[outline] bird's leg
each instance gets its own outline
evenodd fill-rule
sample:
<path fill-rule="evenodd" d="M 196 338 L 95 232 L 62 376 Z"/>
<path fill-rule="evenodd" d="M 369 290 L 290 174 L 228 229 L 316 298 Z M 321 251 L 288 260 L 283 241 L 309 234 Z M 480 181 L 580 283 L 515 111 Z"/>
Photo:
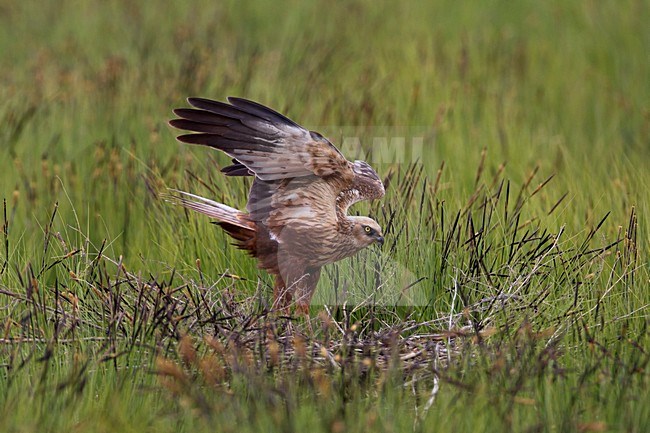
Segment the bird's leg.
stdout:
<path fill-rule="evenodd" d="M 296 303 L 296 311 L 303 316 L 306 323 L 308 327 L 308 331 L 310 335 L 313 335 L 313 331 L 311 323 L 310 312 L 310 305 L 308 300 L 306 303 L 299 299 L 298 299 Z"/>
<path fill-rule="evenodd" d="M 305 274 L 297 283 L 295 293 L 296 312 L 302 316 L 307 324 L 309 334 L 312 335 L 313 331 L 311 323 L 310 308 L 311 300 L 315 291 L 318 274 Z"/>
<path fill-rule="evenodd" d="M 272 305 L 271 312 L 276 319 L 278 324 L 284 329 L 283 333 L 287 335 L 294 335 L 293 319 L 289 317 L 292 297 L 292 290 L 286 286 L 284 279 L 280 275 L 276 275 L 275 279 L 274 288 L 273 304 Z M 279 319 L 284 316 L 282 323 Z M 284 327 L 280 325 L 284 323 Z"/>
<path fill-rule="evenodd" d="M 304 303 L 299 300 L 298 300 L 296 304 L 296 310 L 303 315 L 307 317 L 309 317 L 310 316 L 309 303 Z"/>
<path fill-rule="evenodd" d="M 300 263 L 287 263 L 287 266 L 280 268 L 286 271 L 282 274 L 282 278 L 289 295 L 289 300 L 293 298 L 297 315 L 303 316 L 308 326 L 311 334 L 311 325 L 309 311 L 311 300 L 315 290 L 320 273 L 320 269 L 308 268 Z"/>
<path fill-rule="evenodd" d="M 313 297 L 316 290 L 316 285 L 320 276 L 320 268 L 307 268 L 300 277 L 296 283 L 295 297 L 296 299 L 296 309 L 305 319 L 309 330 L 309 334 L 313 334 L 313 330 L 311 326 L 311 319 L 309 316 L 309 307 L 311 304 L 311 298 Z"/>
<path fill-rule="evenodd" d="M 273 303 L 272 310 L 277 310 L 283 315 L 288 315 L 291 302 L 291 292 L 286 286 L 284 281 L 280 275 L 276 275 L 274 287 L 274 298 Z"/>

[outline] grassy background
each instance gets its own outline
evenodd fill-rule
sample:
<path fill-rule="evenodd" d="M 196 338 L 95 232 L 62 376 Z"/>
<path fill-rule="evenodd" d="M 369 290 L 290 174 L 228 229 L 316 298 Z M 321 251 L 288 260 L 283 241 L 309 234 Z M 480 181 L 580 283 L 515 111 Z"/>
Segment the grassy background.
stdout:
<path fill-rule="evenodd" d="M 333 6 L 327 2 L 168 2 L 164 4 L 112 1 L 0 2 L 0 198 L 6 198 L 0 280 L 3 326 L 0 431 L 179 431 L 265 429 L 490 431 L 507 429 L 539 431 L 590 430 L 642 431 L 650 422 L 647 388 L 649 279 L 650 95 L 650 8 L 644 0 L 613 2 L 433 2 L 429 5 L 358 1 Z M 99 249 L 136 275 L 178 285 L 177 278 L 248 296 L 270 281 L 205 220 L 166 205 L 158 196 L 167 186 L 188 190 L 240 207 L 245 204 L 246 184 L 237 180 L 226 182 L 216 170 L 228 160 L 208 150 L 179 145 L 165 120 L 190 95 L 222 99 L 231 94 L 264 102 L 335 141 L 357 135 L 382 176 L 394 173 L 385 201 L 356 207 L 395 227 L 389 249 L 378 259 L 373 252 L 329 270 L 319 287 L 321 292 L 342 278 L 363 286 L 366 257 L 392 266 L 398 284 L 425 278 L 418 287 L 424 297 L 415 311 L 420 322 L 452 317 L 479 300 L 516 286 L 518 276 L 532 276 L 515 307 L 500 314 L 477 313 L 472 322 L 500 330 L 488 345 L 468 346 L 458 362 L 446 367 L 434 405 L 422 413 L 434 380 L 431 368 L 421 381 L 378 372 L 363 385 L 325 390 L 311 377 L 292 381 L 264 371 L 230 373 L 227 390 L 217 386 L 202 405 L 195 395 L 207 385 L 172 390 L 151 373 L 156 355 L 174 356 L 178 335 L 138 335 L 124 323 L 123 335 L 137 336 L 138 350 L 126 339 L 107 344 L 93 338 L 110 335 L 115 316 L 103 313 L 90 288 L 121 277 L 118 269 L 94 270 Z M 389 153 L 373 154 L 373 139 L 393 135 L 424 138 L 419 165 L 408 158 L 394 163 Z M 562 231 L 556 255 L 537 272 L 539 238 Z M 66 343 L 58 343 L 59 292 L 73 299 L 59 308 L 84 320 L 64 322 Z M 531 248 L 511 261 L 506 252 L 513 239 L 529 236 Z M 482 247 L 465 248 L 471 220 L 483 228 Z M 526 205 L 514 212 L 520 189 Z M 483 274 L 475 257 L 490 264 Z M 224 273 L 237 274 L 243 281 L 221 277 Z M 490 274 L 498 274 L 501 282 L 493 287 Z M 489 220 L 481 208 L 495 209 Z M 414 318 L 400 309 L 397 318 Z M 255 396 L 282 395 L 260 401 Z M 326 375 L 338 382 L 340 372 Z M 552 176 L 539 192 L 536 187 Z"/>

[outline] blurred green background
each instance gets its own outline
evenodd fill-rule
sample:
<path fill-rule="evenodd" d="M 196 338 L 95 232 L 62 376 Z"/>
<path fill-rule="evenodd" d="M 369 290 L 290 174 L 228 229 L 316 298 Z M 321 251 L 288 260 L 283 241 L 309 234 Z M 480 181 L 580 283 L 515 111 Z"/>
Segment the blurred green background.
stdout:
<path fill-rule="evenodd" d="M 198 168 L 209 157 L 226 160 L 204 149 L 196 151 L 177 144 L 165 122 L 188 95 L 199 95 L 220 100 L 232 94 L 258 100 L 337 141 L 342 127 L 355 127 L 363 139 L 365 127 L 412 127 L 431 132 L 425 143 L 425 168 L 434 175 L 444 159 L 446 185 L 460 202 L 472 185 L 481 150 L 486 147 L 488 168 L 494 169 L 505 161 L 508 178 L 520 181 L 538 164 L 543 176 L 555 174 L 554 191 L 569 194 L 562 222 L 581 227 L 591 213 L 625 215 L 631 206 L 647 206 L 650 131 L 648 105 L 650 98 L 648 3 L 633 0 L 617 2 L 483 2 L 462 4 L 440 1 L 396 6 L 389 2 L 351 2 L 335 4 L 316 2 L 168 2 L 158 5 L 136 2 L 2 2 L 0 17 L 2 153 L 1 196 L 11 198 L 16 189 L 20 194 L 17 227 L 35 228 L 35 218 L 56 200 L 76 209 L 80 219 L 109 237 L 138 230 L 154 217 L 121 219 L 123 212 L 146 213 L 143 177 L 150 176 L 173 187 L 178 181 L 174 164 Z M 135 239 L 122 247 L 143 243 Z"/>

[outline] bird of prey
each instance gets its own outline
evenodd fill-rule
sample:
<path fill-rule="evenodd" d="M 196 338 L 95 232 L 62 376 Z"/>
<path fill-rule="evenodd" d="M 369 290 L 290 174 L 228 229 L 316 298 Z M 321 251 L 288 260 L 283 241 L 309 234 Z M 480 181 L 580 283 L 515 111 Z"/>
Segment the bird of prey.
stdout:
<path fill-rule="evenodd" d="M 179 117 L 169 122 L 172 127 L 193 132 L 176 138 L 181 142 L 208 146 L 223 151 L 233 159 L 233 164 L 221 170 L 227 176 L 254 176 L 245 212 L 197 195 L 179 191 L 176 200 L 185 207 L 209 216 L 236 241 L 236 245 L 257 259 L 259 267 L 275 276 L 274 293 L 274 307 L 285 311 L 293 301 L 298 310 L 306 315 L 323 266 L 346 258 L 375 243 L 384 244 L 381 227 L 372 218 L 346 215 L 348 208 L 357 201 L 381 198 L 385 192 L 382 181 L 370 165 L 362 161 L 349 162 L 332 143 L 317 132 L 309 131 L 283 115 L 261 104 L 245 99 L 230 97 L 228 103 L 199 98 L 187 98 L 192 108 L 180 108 L 173 111 Z"/>

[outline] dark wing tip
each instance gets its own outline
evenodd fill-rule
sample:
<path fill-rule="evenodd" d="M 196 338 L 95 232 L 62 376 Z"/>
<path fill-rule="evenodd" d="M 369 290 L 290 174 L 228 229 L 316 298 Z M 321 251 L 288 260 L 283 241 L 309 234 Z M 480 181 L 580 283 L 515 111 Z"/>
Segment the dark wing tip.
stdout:
<path fill-rule="evenodd" d="M 185 99 L 190 105 L 195 106 L 197 105 L 195 104 L 210 103 L 220 102 L 206 98 L 200 97 L 189 97 Z"/>
<path fill-rule="evenodd" d="M 194 144 L 209 145 L 213 139 L 210 134 L 193 133 L 191 134 L 185 134 L 177 136 L 176 139 L 181 142 L 189 144 Z"/>
<path fill-rule="evenodd" d="M 179 117 L 186 118 L 186 117 L 189 111 L 190 112 L 194 110 L 195 109 L 187 108 L 176 108 L 172 110 L 173 114 Z"/>
<path fill-rule="evenodd" d="M 178 129 L 183 129 L 181 126 L 181 121 L 184 119 L 172 119 L 167 122 L 169 126 L 171 126 Z"/>
<path fill-rule="evenodd" d="M 188 97 L 187 102 L 192 106 L 201 109 L 211 111 L 215 109 L 224 108 L 232 108 L 229 104 L 222 102 L 206 98 L 198 97 Z"/>
<path fill-rule="evenodd" d="M 298 124 L 284 115 L 260 103 L 247 99 L 232 96 L 227 98 L 228 102 L 233 106 L 249 114 L 274 123 L 285 123 L 297 128 L 304 129 Z"/>

